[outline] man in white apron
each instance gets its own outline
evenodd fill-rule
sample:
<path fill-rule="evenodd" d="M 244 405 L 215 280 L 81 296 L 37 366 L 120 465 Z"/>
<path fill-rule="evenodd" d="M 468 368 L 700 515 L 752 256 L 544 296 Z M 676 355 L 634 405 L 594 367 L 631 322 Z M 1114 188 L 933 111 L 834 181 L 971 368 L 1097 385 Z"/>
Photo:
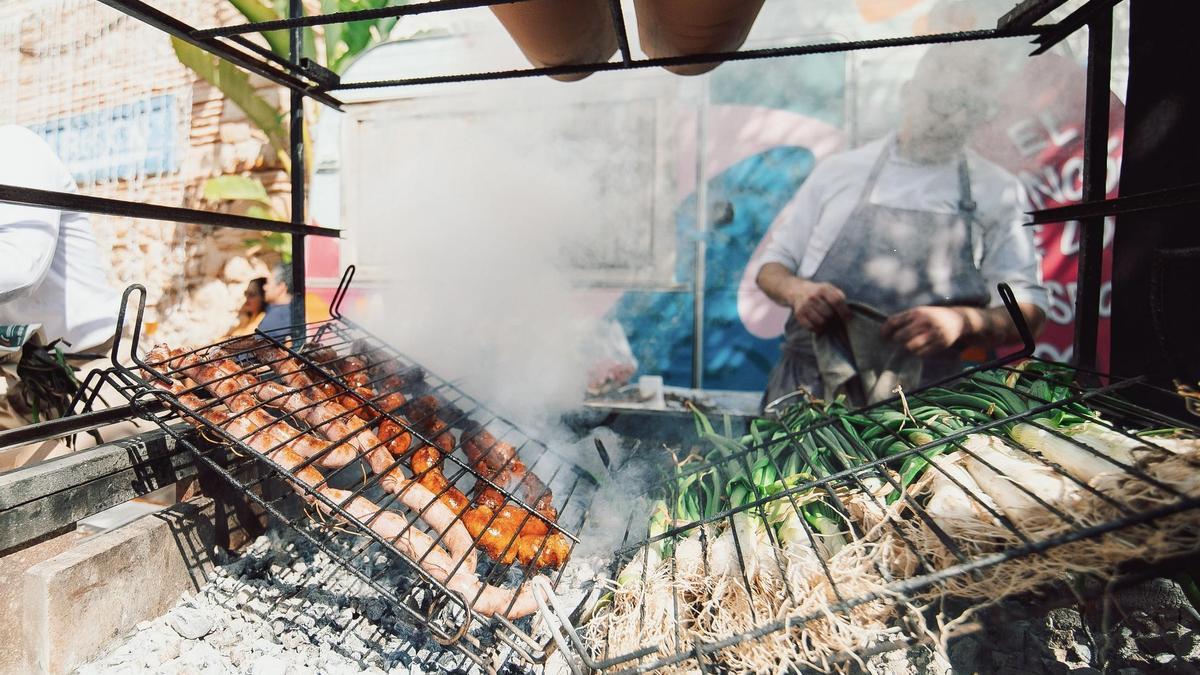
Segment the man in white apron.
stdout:
<path fill-rule="evenodd" d="M 912 388 L 960 370 L 960 349 L 971 346 L 991 347 L 1020 341 L 995 289 L 1000 281 L 1009 284 L 1029 325 L 1038 331 L 1048 302 L 1031 233 L 1025 226 L 1023 189 L 1015 177 L 963 147 L 970 130 L 986 117 L 989 88 L 988 65 L 958 45 L 932 46 L 902 91 L 902 120 L 895 134 L 830 158 L 818 166 L 797 193 L 795 217 L 772 232 L 756 282 L 772 300 L 793 310 L 785 329 L 781 360 L 771 374 L 764 404 L 801 388 L 823 398 L 845 393 L 849 384 L 859 385 L 852 402 L 860 405 L 890 395 L 895 383 Z M 853 341 L 858 361 L 871 361 L 888 373 L 841 374 L 836 349 L 829 344 L 835 334 L 841 346 Z"/>

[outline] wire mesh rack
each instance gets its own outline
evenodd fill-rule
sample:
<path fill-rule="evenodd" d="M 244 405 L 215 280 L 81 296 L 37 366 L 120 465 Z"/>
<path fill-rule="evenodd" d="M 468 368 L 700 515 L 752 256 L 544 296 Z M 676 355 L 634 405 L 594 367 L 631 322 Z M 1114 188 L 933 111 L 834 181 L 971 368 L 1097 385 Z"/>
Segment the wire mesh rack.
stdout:
<path fill-rule="evenodd" d="M 931 602 L 948 596 L 981 601 L 1032 590 L 1082 571 L 1116 575 L 1136 565 L 1167 564 L 1200 550 L 1200 429 L 1194 424 L 1128 402 L 1123 395 L 1147 384 L 1139 379 L 1115 379 L 1032 358 L 1032 340 L 1007 286 L 1000 290 L 1027 342 L 1025 351 L 859 410 L 816 400 L 776 402 L 745 437 L 732 439 L 699 427 L 711 443 L 674 462 L 650 492 L 661 499 L 661 518 L 632 515 L 611 569 L 615 592 L 600 623 L 570 637 L 581 647 L 581 664 L 599 671 L 643 671 L 665 668 L 719 672 L 806 667 L 830 669 L 852 649 L 860 655 L 901 646 L 929 637 L 914 621 Z M 718 625 L 716 604 L 742 605 L 742 622 Z M 870 639 L 853 636 L 854 626 L 878 628 Z"/>
<path fill-rule="evenodd" d="M 465 665 L 493 671 L 502 662 L 542 663 L 549 655 L 550 641 L 534 639 L 529 616 L 537 611 L 534 588 L 558 585 L 597 486 L 592 476 L 449 382 L 436 376 L 340 313 L 339 308 L 354 272 L 349 268 L 333 301 L 333 318 L 269 334 L 224 340 L 198 349 L 170 350 L 161 345 L 142 356 L 139 342 L 145 290 L 137 285 L 125 291 L 119 326 L 137 295 L 135 330 L 123 359 L 119 339 L 112 352 L 114 366 L 101 376 L 129 401 L 133 412 L 157 424 L 205 465 L 273 517 L 288 526 L 380 595 L 403 622 L 426 629 L 435 641 L 460 653 Z M 362 562 L 383 555 L 388 565 Z M 395 569 L 407 571 L 397 581 Z"/>

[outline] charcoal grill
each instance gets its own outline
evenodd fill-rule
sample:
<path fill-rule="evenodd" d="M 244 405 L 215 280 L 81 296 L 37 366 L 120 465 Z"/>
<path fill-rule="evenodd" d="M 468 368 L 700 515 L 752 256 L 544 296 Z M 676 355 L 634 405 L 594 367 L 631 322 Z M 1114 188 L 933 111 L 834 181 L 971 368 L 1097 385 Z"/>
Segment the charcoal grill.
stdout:
<path fill-rule="evenodd" d="M 1070 401 L 1036 401 L 1015 390 L 1032 408 L 1024 414 L 981 424 L 916 445 L 897 438 L 906 448 L 898 454 L 874 459 L 860 457 L 861 451 L 833 420 L 796 430 L 788 442 L 793 446 L 816 434 L 831 436 L 853 450 L 836 472 L 698 521 L 677 524 L 665 533 L 646 538 L 632 519 L 613 569 L 646 552 L 651 543 L 677 539 L 701 525 L 732 521 L 733 515 L 787 500 L 793 504 L 805 490 L 819 490 L 831 507 L 847 511 L 849 498 L 858 494 L 882 510 L 888 506 L 868 490 L 868 480 L 894 484 L 893 470 L 908 457 L 926 457 L 946 444 L 958 446 L 966 436 L 1082 400 L 1128 431 L 1166 423 L 1196 433 L 1195 426 L 1125 402 L 1121 396 L 1150 385 L 1138 379 L 1093 384 L 1099 304 L 1103 216 L 1119 213 L 1124 201 L 1104 199 L 1112 2 L 1089 1 L 1056 23 L 1039 23 L 1063 1 L 1021 2 L 991 30 L 886 38 L 652 59 L 633 59 L 617 0 L 611 0 L 621 61 L 557 67 L 438 75 L 430 77 L 342 83 L 314 69 L 303 59 L 304 27 L 503 3 L 509 0 L 445 1 L 305 17 L 299 0 L 289 0 L 286 18 L 271 22 L 199 30 L 138 0 L 102 0 L 105 4 L 290 90 L 290 155 L 293 166 L 304 166 L 303 98 L 339 108 L 338 90 L 504 79 L 824 53 L 909 45 L 1035 36 L 1041 53 L 1084 25 L 1089 26 L 1089 65 L 1082 204 L 1032 214 L 1036 223 L 1082 217 L 1076 355 L 1080 368 Z M 550 643 L 533 640 L 528 631 L 501 619 L 485 621 L 466 608 L 467 604 L 351 517 L 338 524 L 292 513 L 286 496 L 270 496 L 270 477 L 289 481 L 286 472 L 213 426 L 203 429 L 211 444 L 184 430 L 174 397 L 151 385 L 141 371 L 119 366 L 97 377 L 110 382 L 130 401 L 129 409 L 163 427 L 170 436 L 279 520 L 290 525 L 391 601 L 396 611 L 454 646 L 468 662 L 488 668 L 497 643 L 532 664 L 545 660 Z M 298 343 L 323 340 L 345 352 L 361 341 L 385 350 L 402 368 L 419 366 L 340 315 L 327 322 L 303 323 L 306 236 L 336 236 L 336 232 L 306 222 L 303 171 L 293 175 L 291 219 L 285 222 L 0 185 L 1 201 L 98 213 L 292 234 L 295 337 Z M 919 564 L 916 574 L 888 579 L 887 593 L 913 594 L 1029 556 L 1046 555 L 1066 546 L 1196 510 L 1197 499 L 1156 486 L 1156 478 L 1131 465 L 1120 469 L 1131 478 L 1169 496 L 1153 508 L 1113 503 L 1116 515 L 1102 523 L 1080 524 L 1070 514 L 1043 501 L 1046 514 L 1064 524 L 1052 537 L 1031 537 L 1011 522 L 1004 525 L 1016 543 L 981 554 L 965 551 L 941 528 L 930 527 L 954 562 L 940 568 L 902 534 L 901 522 L 884 521 Z M 601 670 L 644 669 L 689 663 L 701 670 L 719 668 L 718 655 L 724 647 L 781 633 L 814 618 L 808 615 L 761 621 L 753 628 L 717 640 L 684 642 L 677 632 L 674 648 L 653 645 L 627 653 L 613 653 L 604 645 L 585 642 L 562 607 L 546 607 L 560 616 L 554 644 L 576 652 L 584 666 Z M 532 465 L 555 466 L 554 487 L 564 535 L 581 528 L 594 485 L 574 468 L 565 468 L 547 447 L 528 438 L 525 453 L 538 455 Z M 412 570 L 412 587 L 391 590 L 354 565 L 353 553 L 377 550 Z M 423 387 L 445 393 L 477 421 L 494 415 L 455 387 L 427 373 Z M 284 59 L 246 40 L 241 34 L 267 29 L 288 31 L 290 54 Z M 840 591 L 830 576 L 837 599 L 831 610 L 842 612 L 882 598 L 881 594 L 853 597 Z M 763 449 L 752 447 L 689 471 L 741 467 L 750 453 Z M 1186 194 L 1137 194 L 1155 208 L 1189 203 Z M 482 477 L 453 459 L 455 482 L 467 490 Z M 968 372 L 946 385 L 990 371 L 1016 369 L 1016 357 Z M 904 500 L 908 520 L 928 524 L 931 519 L 918 502 Z M 127 410 L 91 412 L 90 425 L 121 418 Z M 373 493 L 372 479 L 363 476 L 354 488 Z M 908 402 L 922 402 L 926 389 L 907 393 Z M 247 479 L 239 468 L 247 463 L 261 472 Z M 487 578 L 497 580 L 509 572 L 496 566 Z M 243 456 L 232 464 L 224 464 L 224 455 L 236 452 Z M 529 578 L 528 571 L 517 570 L 510 583 Z M 136 357 L 139 337 L 135 332 L 129 351 Z M 138 331 L 145 292 L 138 297 Z M 11 435 L 25 441 L 41 431 Z M 339 382 L 341 375 L 325 369 L 326 377 Z M 859 413 L 898 404 L 893 400 Z M 344 537 L 343 527 L 364 537 Z M 303 353 L 292 353 L 319 370 Z M 135 362 L 152 373 L 155 365 Z M 669 492 L 672 478 L 661 484 Z"/>
<path fill-rule="evenodd" d="M 165 363 L 148 362 L 139 354 L 146 289 L 132 285 L 123 295 L 120 326 L 131 307 L 136 309 L 134 333 L 128 343 L 128 361 L 121 360 L 122 340 L 113 345 L 113 367 L 102 375 L 128 400 L 135 413 L 157 424 L 198 460 L 279 521 L 314 544 L 389 602 L 396 616 L 416 626 L 425 626 L 437 642 L 459 652 L 465 660 L 484 670 L 495 669 L 497 658 L 516 659 L 532 665 L 547 658 L 549 642 L 533 638 L 527 619 L 512 621 L 500 615 L 484 618 L 471 607 L 477 598 L 464 597 L 429 574 L 414 560 L 358 518 L 235 435 L 199 414 L 180 413 L 189 409 L 177 395 L 162 388 L 161 383 L 180 376 Z M 457 387 L 412 361 L 339 311 L 354 272 L 351 266 L 344 275 L 332 305 L 332 319 L 295 326 L 278 335 L 255 334 L 330 381 L 350 389 L 345 373 L 331 361 L 317 362 L 303 346 L 319 345 L 341 355 L 371 353 L 373 399 L 360 399 L 378 416 L 401 425 L 415 438 L 410 453 L 431 440 L 405 420 L 403 407 L 393 412 L 381 407 L 380 400 L 395 391 L 385 389 L 378 365 L 386 362 L 388 375 L 401 374 L 406 398 L 433 395 L 445 403 L 443 420 L 460 433 L 452 453 L 446 453 L 446 479 L 467 495 L 477 485 L 485 484 L 502 494 L 505 503 L 524 508 L 526 518 L 541 517 L 524 499 L 477 470 L 461 455 L 461 445 L 472 431 L 483 427 L 517 448 L 520 460 L 551 489 L 558 522 L 546 521 L 550 532 L 564 535 L 573 551 L 597 482 L 588 473 Z M 325 482 L 369 499 L 386 509 L 396 505 L 399 496 L 381 491 L 379 477 L 359 467 L 369 449 L 363 448 L 349 464 L 326 471 Z M 191 351 L 202 359 L 235 359 L 243 373 L 252 373 L 268 365 L 243 338 L 233 338 Z M 485 561 L 481 554 L 477 571 L 482 582 L 505 588 L 520 588 L 536 576 L 534 566 Z M 392 565 L 411 571 L 411 583 L 403 588 L 387 588 L 378 581 L 385 571 L 365 572 L 361 560 L 382 551 Z M 297 512 L 289 491 L 272 490 L 271 479 L 282 481 L 309 500 L 321 503 L 324 514 L 308 507 Z M 441 534 L 411 516 L 407 527 L 419 528 L 441 543 Z M 292 424 L 298 437 L 308 428 L 297 417 L 281 414 L 280 419 Z M 565 564 L 551 572 L 550 587 L 559 583 Z M 185 419 L 199 430 L 199 440 L 180 421 Z M 238 472 L 229 467 L 229 455 L 238 458 Z M 389 469 L 401 466 L 408 457 L 398 457 Z M 349 440 L 343 438 L 327 447 L 331 450 Z M 259 469 L 247 473 L 247 462 Z M 303 466 L 318 461 L 314 455 Z"/>

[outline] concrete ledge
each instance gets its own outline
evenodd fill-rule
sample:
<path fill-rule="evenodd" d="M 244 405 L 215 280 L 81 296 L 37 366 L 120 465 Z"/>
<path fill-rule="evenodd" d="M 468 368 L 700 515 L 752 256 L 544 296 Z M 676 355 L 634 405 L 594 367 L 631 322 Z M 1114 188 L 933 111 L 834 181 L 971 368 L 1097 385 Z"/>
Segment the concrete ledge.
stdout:
<path fill-rule="evenodd" d="M 0 663 L 0 673 L 67 673 L 92 658 L 141 621 L 161 615 L 186 591 L 193 592 L 206 582 L 211 570 L 214 541 L 213 504 L 209 498 L 181 504 L 109 532 L 85 538 L 63 551 L 29 567 L 21 577 L 23 592 L 21 611 L 0 619 L 0 631 L 15 638 L 20 635 L 22 657 L 15 663 Z"/>
<path fill-rule="evenodd" d="M 191 453 L 176 445 L 175 440 L 159 429 L 88 449 L 0 475 L 0 551 L 9 550 L 73 524 L 81 519 L 196 474 Z"/>

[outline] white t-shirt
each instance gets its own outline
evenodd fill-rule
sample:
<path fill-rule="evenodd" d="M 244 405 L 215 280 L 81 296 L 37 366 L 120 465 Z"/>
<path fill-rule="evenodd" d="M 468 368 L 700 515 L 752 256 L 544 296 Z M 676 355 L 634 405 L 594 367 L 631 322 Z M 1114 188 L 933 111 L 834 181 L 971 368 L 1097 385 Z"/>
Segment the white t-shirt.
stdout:
<path fill-rule="evenodd" d="M 771 232 L 761 263 L 777 262 L 801 277 L 808 278 L 815 273 L 841 232 L 866 186 L 871 171 L 885 146 L 894 148 L 891 136 L 831 157 L 818 164 L 794 197 L 794 217 Z M 973 199 L 976 203 L 973 258 L 992 294 L 991 306 L 1003 305 L 995 288 L 1000 281 L 1009 283 L 1018 302 L 1032 303 L 1045 310 L 1050 301 L 1042 282 L 1040 263 L 1023 209 L 1026 199 L 1020 181 L 1006 171 L 968 150 L 966 154 Z M 868 200 L 874 205 L 947 214 L 957 213 L 960 195 L 957 159 L 938 164 L 921 164 L 901 158 L 891 149 Z"/>
<path fill-rule="evenodd" d="M 0 324 L 42 324 L 47 340 L 61 338 L 70 344 L 69 351 L 80 352 L 101 344 L 114 335 L 120 295 L 107 282 L 106 267 L 86 214 L 0 202 Z M 76 186 L 68 170 L 41 138 L 21 126 L 0 125 L 0 184 L 64 192 L 76 192 Z"/>

